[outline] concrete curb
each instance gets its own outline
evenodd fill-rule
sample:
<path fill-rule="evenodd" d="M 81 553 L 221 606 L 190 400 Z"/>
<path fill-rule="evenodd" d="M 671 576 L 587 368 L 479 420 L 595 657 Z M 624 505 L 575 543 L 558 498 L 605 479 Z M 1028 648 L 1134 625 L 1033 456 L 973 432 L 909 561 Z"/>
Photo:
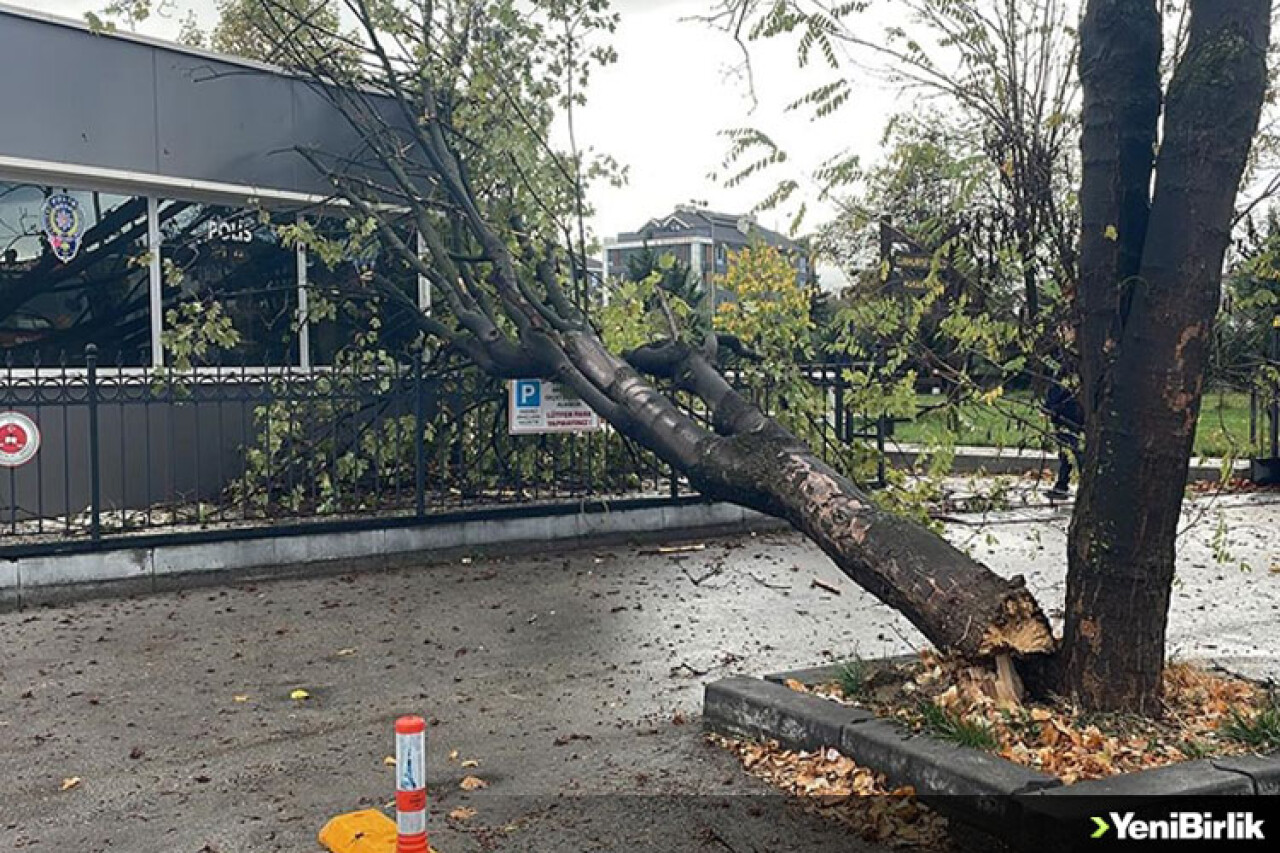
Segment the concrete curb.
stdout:
<path fill-rule="evenodd" d="M 840 747 L 846 726 L 869 723 L 875 719 L 871 713 L 811 695 L 801 693 L 768 681 L 744 677 L 733 677 L 705 685 L 704 720 L 708 728 L 719 733 L 750 738 L 775 740 L 788 748 L 813 752 L 830 747 Z"/>
<path fill-rule="evenodd" d="M 89 598 L 161 591 L 239 580 L 259 580 L 385 569 L 447 559 L 460 553 L 493 555 L 579 546 L 585 542 L 629 541 L 657 535 L 677 538 L 785 526 L 781 522 L 728 503 L 704 503 L 475 521 L 447 521 L 407 527 L 255 538 L 181 545 L 158 544 L 145 547 L 0 560 L 0 610 Z"/>
<path fill-rule="evenodd" d="M 971 474 L 981 472 L 993 475 L 1019 475 L 1034 471 L 1055 472 L 1057 467 L 1057 451 L 975 446 L 956 446 L 952 473 L 959 474 Z M 910 469 L 915 467 L 926 450 L 925 446 L 912 444 L 891 444 L 886 451 L 886 460 L 892 467 Z M 1188 482 L 1208 481 L 1213 482 L 1220 481 L 1223 459 L 1197 458 L 1191 460 Z M 1237 460 L 1233 466 L 1232 477 L 1243 478 L 1250 476 L 1250 464 L 1248 460 Z"/>
<path fill-rule="evenodd" d="M 1280 755 L 1209 759 L 1068 785 L 1055 777 L 978 750 L 958 746 L 905 729 L 866 711 L 786 688 L 781 682 L 792 679 L 808 685 L 832 682 L 840 667 L 833 665 L 767 675 L 760 679 L 737 676 L 705 685 L 704 727 L 716 733 L 777 741 L 788 748 L 813 752 L 833 746 L 861 765 L 884 773 L 892 785 L 911 785 L 925 802 L 962 824 L 1029 848 L 1046 849 L 1047 836 L 1067 818 L 1079 819 L 1083 805 L 1132 797 L 1160 800 L 1199 796 L 1273 794 L 1280 792 Z M 903 662 L 904 657 L 868 663 L 872 666 Z"/>

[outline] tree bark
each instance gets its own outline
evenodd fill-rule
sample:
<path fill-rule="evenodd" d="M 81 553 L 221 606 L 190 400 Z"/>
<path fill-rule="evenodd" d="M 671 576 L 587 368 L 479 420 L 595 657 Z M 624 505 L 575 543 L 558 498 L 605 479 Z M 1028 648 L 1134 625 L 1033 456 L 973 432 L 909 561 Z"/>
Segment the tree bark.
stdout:
<path fill-rule="evenodd" d="M 681 469 L 703 495 L 732 502 L 787 521 L 817 544 L 850 579 L 907 618 L 936 647 L 977 659 L 1006 654 L 1025 656 L 1051 652 L 1055 646 L 1049 624 L 1020 576 L 1003 579 L 924 526 L 882 510 L 855 484 L 822 461 L 804 443 L 740 395 L 719 374 L 704 355 L 681 345 L 645 348 L 629 356 L 631 362 L 656 375 L 674 379 L 709 404 L 717 436 L 699 441 L 699 451 Z M 651 422 L 665 422 L 674 414 L 644 418 Z M 640 434 L 637 438 L 652 445 L 651 437 Z M 670 405 L 662 398 L 650 402 Z"/>
<path fill-rule="evenodd" d="M 1265 96 L 1270 0 L 1192 0 L 1188 46 L 1170 83 L 1154 193 L 1148 209 L 1149 158 L 1141 149 L 1155 135 L 1151 85 L 1158 68 L 1159 18 L 1153 2 L 1091 1 L 1082 32 L 1081 74 L 1085 88 L 1082 271 L 1079 305 L 1081 369 L 1087 445 L 1083 479 L 1070 533 L 1061 687 L 1089 709 L 1158 713 L 1177 530 L 1198 413 L 1213 321 L 1219 304 L 1222 262 L 1228 244 L 1234 202 Z"/>
<path fill-rule="evenodd" d="M 694 484 L 706 495 L 742 504 L 787 521 L 818 545 L 851 580 L 906 617 L 936 647 L 976 659 L 1006 654 L 1021 656 L 1051 652 L 1055 646 L 1049 624 L 1020 577 L 1002 578 L 921 525 L 880 509 L 854 483 L 828 466 L 806 446 L 775 423 L 757 433 L 733 437 L 709 456 L 702 468 L 691 472 Z"/>

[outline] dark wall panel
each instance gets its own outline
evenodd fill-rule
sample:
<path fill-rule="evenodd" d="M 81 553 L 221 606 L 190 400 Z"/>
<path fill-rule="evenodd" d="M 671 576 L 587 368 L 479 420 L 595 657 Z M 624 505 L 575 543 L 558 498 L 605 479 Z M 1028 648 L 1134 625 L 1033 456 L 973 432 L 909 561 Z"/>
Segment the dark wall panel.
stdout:
<path fill-rule="evenodd" d="M 0 9 L 0 155 L 62 164 L 81 165 L 281 191 L 327 194 L 330 188 L 293 149 L 301 144 L 345 157 L 358 147 L 358 137 L 339 113 L 303 81 L 275 72 L 132 39 L 95 34 L 72 24 L 47 21 Z M 400 123 L 388 100 L 380 110 Z"/>
<path fill-rule="evenodd" d="M 228 183 L 299 190 L 298 157 L 291 150 L 296 143 L 293 109 L 293 89 L 299 82 L 174 53 L 155 50 L 159 157 L 160 173 Z"/>
<path fill-rule="evenodd" d="M 157 172 L 155 104 L 154 49 L 0 12 L 0 155 L 149 172 Z"/>

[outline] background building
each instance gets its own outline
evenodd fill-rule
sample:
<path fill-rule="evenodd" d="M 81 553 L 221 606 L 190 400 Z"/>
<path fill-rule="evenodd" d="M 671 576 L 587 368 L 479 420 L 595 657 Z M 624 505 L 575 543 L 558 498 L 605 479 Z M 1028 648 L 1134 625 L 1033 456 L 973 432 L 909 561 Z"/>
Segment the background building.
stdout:
<path fill-rule="evenodd" d="M 716 305 L 728 298 L 726 292 L 716 287 L 716 277 L 727 272 L 729 258 L 733 253 L 757 242 L 776 247 L 790 257 L 801 280 L 808 280 L 811 271 L 809 258 L 801 245 L 783 235 L 759 225 L 753 217 L 719 213 L 689 205 L 680 205 L 669 215 L 651 219 L 635 232 L 623 232 L 605 246 L 605 275 L 607 279 L 627 277 L 629 267 L 648 253 L 671 256 L 690 271 L 710 298 L 709 310 L 714 311 Z"/>

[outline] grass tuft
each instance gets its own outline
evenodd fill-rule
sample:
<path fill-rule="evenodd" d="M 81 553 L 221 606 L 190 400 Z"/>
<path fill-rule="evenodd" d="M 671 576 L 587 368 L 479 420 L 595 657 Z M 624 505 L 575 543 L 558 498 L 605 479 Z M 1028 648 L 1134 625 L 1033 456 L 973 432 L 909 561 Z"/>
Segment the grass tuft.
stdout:
<path fill-rule="evenodd" d="M 999 746 L 997 738 L 989 725 L 965 719 L 945 709 L 931 701 L 921 701 L 918 711 L 926 730 L 939 738 L 962 746 L 990 751 L 995 751 Z"/>
<path fill-rule="evenodd" d="M 1232 712 L 1230 721 L 1223 725 L 1220 733 L 1225 738 L 1239 742 L 1257 751 L 1264 752 L 1280 751 L 1280 704 L 1274 703 L 1252 716 L 1245 716 L 1236 711 Z"/>
<path fill-rule="evenodd" d="M 837 671 L 837 683 L 844 696 L 848 698 L 856 698 L 863 695 L 867 688 L 871 673 L 868 664 L 860 658 L 855 658 L 840 665 Z"/>

